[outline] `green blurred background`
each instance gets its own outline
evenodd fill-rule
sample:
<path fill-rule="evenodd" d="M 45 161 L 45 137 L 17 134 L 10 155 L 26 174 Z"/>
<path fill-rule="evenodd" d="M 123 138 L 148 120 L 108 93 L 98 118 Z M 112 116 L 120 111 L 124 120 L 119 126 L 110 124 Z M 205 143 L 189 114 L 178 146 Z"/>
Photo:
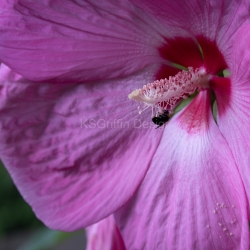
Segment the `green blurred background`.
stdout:
<path fill-rule="evenodd" d="M 84 250 L 86 245 L 86 240 L 84 230 L 71 233 L 67 233 L 51 230 L 45 227 L 35 216 L 28 204 L 23 199 L 14 185 L 8 173 L 0 161 L 0 250 Z"/>

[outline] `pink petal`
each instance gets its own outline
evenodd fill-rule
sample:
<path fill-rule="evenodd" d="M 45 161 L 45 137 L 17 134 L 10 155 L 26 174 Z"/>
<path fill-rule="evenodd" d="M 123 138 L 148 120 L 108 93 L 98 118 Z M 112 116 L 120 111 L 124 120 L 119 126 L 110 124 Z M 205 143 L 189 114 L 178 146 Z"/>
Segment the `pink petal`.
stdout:
<path fill-rule="evenodd" d="M 228 0 L 182 0 L 175 1 L 169 0 L 132 0 L 132 2 L 145 11 L 151 14 L 153 19 L 154 18 L 158 19 L 161 26 L 165 26 L 165 36 L 170 39 L 174 36 L 186 36 L 193 37 L 202 36 L 212 41 L 216 41 L 219 48 L 225 55 L 225 53 L 229 56 L 229 49 L 232 45 L 233 38 L 237 30 L 243 23 L 249 19 L 249 9 L 250 5 L 249 1 L 239 0 L 240 1 Z"/>
<path fill-rule="evenodd" d="M 62 230 L 73 230 L 87 226 L 106 217 L 124 204 L 135 192 L 144 177 L 148 167 L 158 145 L 162 134 L 162 130 L 156 130 L 151 120 L 151 112 L 145 112 L 139 117 L 136 103 L 128 99 L 127 94 L 140 86 L 145 81 L 151 81 L 146 74 L 152 75 L 149 70 L 145 73 L 125 79 L 84 85 L 72 84 L 31 84 L 2 64 L 0 74 L 0 109 L 0 138 L 0 157 L 9 171 L 21 193 L 26 200 L 33 208 L 38 217 L 50 227 Z"/>
<path fill-rule="evenodd" d="M 87 235 L 87 249 L 85 250 L 99 250 L 103 249 L 108 250 L 126 250 L 125 247 L 123 240 L 115 222 L 113 215 L 110 216 L 95 224 L 91 226 L 86 229 Z"/>
<path fill-rule="evenodd" d="M 218 124 L 221 131 L 233 153 L 233 155 L 238 166 L 248 197 L 250 199 L 250 159 L 249 155 L 250 149 L 250 118 L 249 114 L 250 108 L 250 67 L 249 69 L 250 61 L 250 25 L 249 25 L 242 28 L 239 33 L 232 51 L 232 58 L 230 66 L 231 75 L 229 84 L 220 84 L 214 78 L 214 90 L 217 98 L 218 110 Z"/>
<path fill-rule="evenodd" d="M 121 230 L 127 249 L 212 249 L 223 249 L 227 250 L 238 249 L 249 249 L 249 233 L 246 197 L 239 173 L 232 154 L 226 142 L 215 123 L 210 112 L 210 97 L 207 91 L 202 91 L 189 106 L 166 125 L 162 139 L 145 178 L 136 195 L 123 208 L 116 212 L 116 219 Z"/>
<path fill-rule="evenodd" d="M 85 1 L 51 0 L 32 1 L 26 0 L 6 0 L 1 3 L 0 22 L 0 60 L 28 79 L 38 81 L 47 80 L 59 82 L 73 82 L 91 81 L 114 78 L 128 75 L 142 69 L 146 66 L 161 61 L 157 49 L 160 45 L 162 38 L 146 14 L 127 1 L 102 1 L 96 2 L 95 0 Z"/>

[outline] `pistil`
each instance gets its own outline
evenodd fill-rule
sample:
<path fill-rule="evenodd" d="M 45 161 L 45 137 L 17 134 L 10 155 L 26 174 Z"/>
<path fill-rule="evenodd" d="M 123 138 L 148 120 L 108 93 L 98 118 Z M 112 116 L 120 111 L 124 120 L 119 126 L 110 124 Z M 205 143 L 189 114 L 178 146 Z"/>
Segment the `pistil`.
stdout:
<path fill-rule="evenodd" d="M 208 88 L 208 84 L 210 76 L 203 67 L 194 70 L 192 67 L 189 67 L 187 71 L 183 70 L 179 72 L 174 76 L 171 76 L 167 79 L 163 79 L 154 81 L 153 83 L 149 83 L 145 85 L 140 89 L 134 90 L 128 97 L 139 102 L 143 104 L 143 107 L 139 106 L 139 113 L 141 113 L 150 106 L 152 109 L 152 116 L 162 114 L 167 111 L 171 114 L 178 103 L 189 96 L 192 95 L 195 91 L 199 91 L 205 88 Z"/>

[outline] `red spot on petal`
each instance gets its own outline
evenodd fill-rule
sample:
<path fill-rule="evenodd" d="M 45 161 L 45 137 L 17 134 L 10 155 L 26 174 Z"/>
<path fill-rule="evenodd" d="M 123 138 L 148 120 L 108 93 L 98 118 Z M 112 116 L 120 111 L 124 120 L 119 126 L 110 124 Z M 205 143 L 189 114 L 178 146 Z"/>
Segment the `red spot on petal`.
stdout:
<path fill-rule="evenodd" d="M 165 39 L 165 43 L 159 48 L 159 52 L 163 59 L 170 62 L 181 65 L 185 67 L 191 67 L 196 68 L 205 67 L 208 73 L 213 74 L 217 74 L 228 67 L 223 56 L 218 47 L 215 41 L 211 41 L 206 38 L 202 36 L 196 37 L 197 42 L 190 38 L 177 37 L 173 39 Z M 163 65 L 156 74 L 156 79 L 162 79 L 167 78 L 176 74 L 179 70 L 169 66 Z M 200 46 L 203 54 L 203 58 L 199 48 L 198 43 Z"/>
<path fill-rule="evenodd" d="M 195 134 L 201 132 L 203 132 L 208 129 L 209 119 L 210 116 L 212 116 L 211 112 L 210 99 L 210 90 L 202 90 L 197 96 L 186 108 L 178 118 L 178 122 L 180 127 L 186 130 L 188 134 Z"/>
<path fill-rule="evenodd" d="M 177 74 L 177 73 L 182 70 L 166 65 L 163 65 L 157 73 L 156 76 L 156 80 L 165 79 L 165 78 L 169 78 L 169 76 L 173 76 Z"/>
<path fill-rule="evenodd" d="M 218 115 L 220 116 L 224 114 L 226 109 L 229 105 L 231 97 L 231 82 L 230 78 L 225 78 L 214 76 L 210 81 L 210 85 L 213 90 L 215 94 L 217 103 L 218 111 Z"/>
<path fill-rule="evenodd" d="M 207 72 L 213 74 L 217 74 L 221 71 L 227 68 L 229 68 L 228 67 L 222 54 L 219 50 L 217 46 L 215 41 L 211 41 L 204 37 L 201 36 L 196 38 L 201 47 L 203 52 L 204 58 L 204 65 L 207 70 Z"/>
<path fill-rule="evenodd" d="M 203 62 L 201 53 L 200 52 L 199 48 L 195 41 L 193 39 L 189 38 L 175 37 L 177 38 L 171 39 L 166 39 L 166 43 L 160 48 L 159 49 L 160 55 L 165 59 L 173 63 L 176 63 L 186 67 L 200 68 L 199 67 L 203 66 Z"/>

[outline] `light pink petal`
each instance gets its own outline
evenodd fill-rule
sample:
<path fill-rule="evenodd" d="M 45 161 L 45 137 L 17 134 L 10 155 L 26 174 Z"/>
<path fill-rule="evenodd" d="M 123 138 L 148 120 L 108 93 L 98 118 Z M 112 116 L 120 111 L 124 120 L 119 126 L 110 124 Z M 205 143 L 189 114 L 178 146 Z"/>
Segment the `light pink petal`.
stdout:
<path fill-rule="evenodd" d="M 75 84 L 31 84 L 10 70 L 2 64 L 0 72 L 0 117 L 0 157 L 11 175 L 24 198 L 33 208 L 38 217 L 50 227 L 62 230 L 73 230 L 87 226 L 106 217 L 126 202 L 135 192 L 144 177 L 148 167 L 158 145 L 162 134 L 162 130 L 156 130 L 151 120 L 151 111 L 145 112 L 139 117 L 136 103 L 128 99 L 127 94 L 140 86 L 144 82 L 150 81 L 145 72 L 130 78 L 92 84 L 79 85 Z"/>
<path fill-rule="evenodd" d="M 230 66 L 231 75 L 229 83 L 223 83 L 216 81 L 219 79 L 214 79 L 214 90 L 217 98 L 218 108 L 218 125 L 223 135 L 226 139 L 233 153 L 234 158 L 237 163 L 242 178 L 249 198 L 250 198 L 250 124 L 250 66 L 250 24 L 242 29 L 237 37 L 237 41 L 233 48 L 232 59 L 232 63 Z"/>
<path fill-rule="evenodd" d="M 87 237 L 87 250 L 126 250 L 123 240 L 115 222 L 113 215 L 110 215 L 110 216 L 91 226 L 86 229 Z"/>
<path fill-rule="evenodd" d="M 117 211 L 115 216 L 128 249 L 188 249 L 206 249 L 213 250 L 221 249 L 230 250 L 234 249 L 241 250 L 249 249 L 249 233 L 246 197 L 239 173 L 232 154 L 228 147 L 227 143 L 221 134 L 212 117 L 210 110 L 210 97 L 207 91 L 202 91 L 189 106 L 166 125 L 162 139 L 145 178 L 137 193 L 121 210 Z"/>
<path fill-rule="evenodd" d="M 219 48 L 224 53 L 229 53 L 228 49 L 232 46 L 234 35 L 237 30 L 249 17 L 249 1 L 239 0 L 240 1 L 228 0 L 178 0 L 180 1 L 164 0 L 155 1 L 153 0 L 133 0 L 131 1 L 146 12 L 151 13 L 152 17 L 158 19 L 161 24 L 167 27 L 165 30 L 166 37 L 171 38 L 174 36 L 202 36 L 212 41 L 216 41 Z"/>
<path fill-rule="evenodd" d="M 127 0 L 123 1 L 98 1 L 93 0 L 87 1 L 49 0 L 34 1 L 24 0 L 5 0 L 1 2 L 0 19 L 0 60 L 27 79 L 38 81 L 47 80 L 54 82 L 77 82 L 98 80 L 114 78 L 128 75 L 142 69 L 149 64 L 159 62 L 160 58 L 157 49 L 162 40 L 155 25 L 150 20 L 147 15 Z"/>

